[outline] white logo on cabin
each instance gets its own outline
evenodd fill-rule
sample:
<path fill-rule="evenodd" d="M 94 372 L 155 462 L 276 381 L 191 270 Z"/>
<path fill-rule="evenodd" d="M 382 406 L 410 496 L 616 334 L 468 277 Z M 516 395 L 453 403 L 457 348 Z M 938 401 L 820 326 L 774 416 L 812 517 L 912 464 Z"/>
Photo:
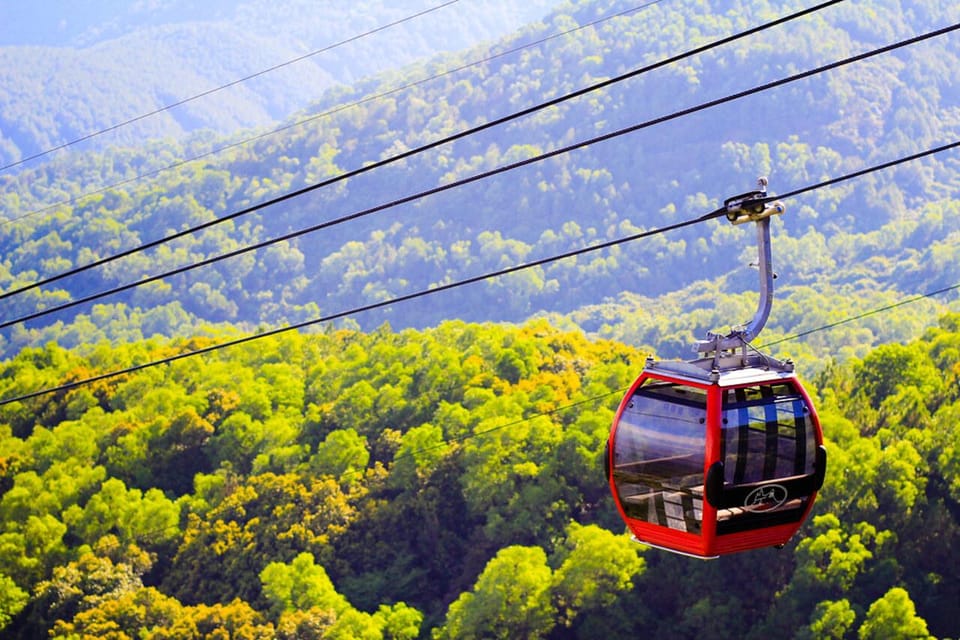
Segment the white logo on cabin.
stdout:
<path fill-rule="evenodd" d="M 747 511 L 756 512 L 761 512 L 774 511 L 783 505 L 788 500 L 788 491 L 784 486 L 777 484 L 768 484 L 756 488 L 748 494 L 744 501 L 743 506 Z"/>

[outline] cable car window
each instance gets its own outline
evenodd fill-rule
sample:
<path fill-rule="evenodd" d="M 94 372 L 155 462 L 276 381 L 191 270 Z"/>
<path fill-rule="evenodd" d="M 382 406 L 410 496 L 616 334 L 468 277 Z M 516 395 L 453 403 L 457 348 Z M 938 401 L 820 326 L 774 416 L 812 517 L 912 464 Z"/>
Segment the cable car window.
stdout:
<path fill-rule="evenodd" d="M 812 473 L 814 469 L 816 440 L 808 409 L 803 399 L 789 384 L 778 384 L 755 387 L 725 390 L 722 426 L 722 457 L 725 461 L 725 483 L 742 484 Z"/>
<path fill-rule="evenodd" d="M 629 517 L 680 530 L 699 534 L 701 527 L 706 418 L 706 391 L 698 388 L 668 383 L 649 383 L 640 387 L 630 399 L 621 414 L 613 447 L 613 476 L 624 510 Z"/>
<path fill-rule="evenodd" d="M 803 398 L 791 384 L 779 383 L 746 388 L 728 389 L 724 392 L 721 431 L 721 458 L 724 462 L 724 484 L 728 486 L 747 485 L 788 479 L 813 474 L 815 470 L 817 441 L 810 410 Z M 773 500 L 771 492 L 780 491 L 771 487 L 765 494 L 763 488 L 754 494 L 760 502 L 753 506 L 746 504 L 742 508 L 721 510 L 718 514 L 718 533 L 732 532 L 743 526 L 730 521 L 764 519 L 772 521 L 787 521 L 799 519 L 802 515 L 809 495 L 783 495 L 782 501 Z"/>

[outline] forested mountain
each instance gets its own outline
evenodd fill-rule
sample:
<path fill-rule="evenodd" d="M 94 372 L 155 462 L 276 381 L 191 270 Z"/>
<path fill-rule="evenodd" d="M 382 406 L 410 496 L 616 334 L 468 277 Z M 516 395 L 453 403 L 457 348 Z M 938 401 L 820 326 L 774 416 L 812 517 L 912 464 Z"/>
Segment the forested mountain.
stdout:
<path fill-rule="evenodd" d="M 822 74 L 356 219 L 98 300 L 6 329 L 6 354 L 54 339 L 65 346 L 115 339 L 189 333 L 208 322 L 230 322 L 250 327 L 308 320 L 701 215 L 768 173 L 773 193 L 790 191 L 957 139 L 956 37 L 948 34 Z M 610 2 L 574 3 L 490 51 L 472 51 L 331 92 L 276 133 L 227 140 L 203 134 L 186 144 L 157 140 L 140 147 L 52 159 L 39 168 L 0 175 L 3 209 L 10 221 L 0 229 L 0 283 L 6 291 L 313 184 L 746 28 L 752 16 L 780 15 L 787 9 L 752 1 L 715 4 L 658 3 L 629 12 Z M 897 2 L 874 3 L 869 19 L 854 3 L 843 3 L 745 39 L 335 184 L 4 302 L 9 322 L 32 312 L 352 214 L 483 172 L 950 24 L 960 9 L 922 2 L 904 13 Z M 704 330 L 743 321 L 751 312 L 748 292 L 754 290 L 751 233 L 714 221 L 473 285 L 456 293 L 354 317 L 361 326 L 429 327 L 446 318 L 519 321 L 538 313 L 567 314 L 590 331 L 675 355 Z M 771 319 L 772 336 L 801 332 L 960 281 L 955 162 L 947 152 L 789 199 L 787 214 L 774 223 L 775 258 L 781 297 Z M 813 355 L 831 347 L 862 355 L 868 346 L 918 335 L 950 298 L 942 297 L 874 323 L 842 328 L 814 344 Z"/>
<path fill-rule="evenodd" d="M 422 59 L 442 51 L 457 51 L 501 36 L 546 14 L 554 0 L 533 0 L 521 3 L 498 0 L 439 2 L 420 0 L 326 0 L 320 3 L 301 0 L 268 1 L 260 0 L 197 2 L 177 0 L 144 3 L 110 0 L 80 7 L 46 3 L 3 3 L 0 7 L 0 164 L 5 165 L 132 119 L 137 121 L 86 141 L 79 147 L 86 150 L 138 143 L 145 138 L 178 138 L 202 128 L 228 135 L 240 128 L 275 124 L 320 97 L 326 89 Z M 138 117 L 169 105 L 179 105 L 149 118 Z"/>
<path fill-rule="evenodd" d="M 492 44 L 441 55 L 402 67 L 409 60 L 497 25 L 482 23 L 508 4 L 454 3 L 461 21 L 420 44 L 369 41 L 370 55 L 337 59 L 344 84 L 296 96 L 278 77 L 248 90 L 250 101 L 213 102 L 209 113 L 172 124 L 172 114 L 116 141 L 84 150 L 83 145 L 0 171 L 0 634 L 15 638 L 861 638 L 960 637 L 960 183 L 956 149 L 816 189 L 811 186 L 960 139 L 959 50 L 955 31 L 753 94 L 753 88 L 960 22 L 960 6 L 933 1 L 848 1 L 359 174 L 355 170 L 698 47 L 810 5 L 762 0 L 629 3 L 614 0 L 567 1 L 541 20 Z M 771 193 L 795 193 L 772 223 L 777 295 L 768 327 L 757 342 L 775 355 L 791 355 L 816 398 L 830 453 L 827 480 L 810 520 L 786 548 L 738 554 L 708 564 L 641 548 L 625 536 L 602 473 L 601 451 L 624 389 L 649 355 L 687 356 L 695 338 L 748 318 L 756 305 L 754 231 L 721 218 L 361 313 L 345 312 L 702 216 L 768 175 Z M 185 3 L 144 3 L 150 19 L 136 33 L 174 44 L 184 34 L 213 32 L 226 51 L 239 47 L 224 25 L 245 15 L 251 40 L 229 77 L 263 67 L 265 55 L 283 45 L 280 57 L 315 48 L 321 14 L 290 13 L 286 35 L 271 33 L 269 3 L 209 3 L 206 16 L 184 11 Z M 58 94 L 62 74 L 0 128 L 6 162 L 104 124 L 80 96 L 94 96 L 100 79 L 88 81 L 62 119 L 39 97 Z M 78 56 L 109 50 L 104 60 L 154 65 L 157 48 L 129 48 L 134 13 L 99 23 L 94 17 L 73 35 Z M 218 111 L 268 118 L 318 95 L 278 125 L 221 133 L 196 128 L 229 123 Z M 213 80 L 209 68 L 178 57 L 171 79 L 188 93 Z M 153 91 L 142 103 L 122 98 L 112 118 L 147 112 L 170 99 Z M 200 225 L 232 218 L 145 251 L 135 249 Z M 740 92 L 751 94 L 674 118 L 669 116 Z M 34 59 L 71 68 L 65 51 Z M 386 3 L 353 2 L 367 19 Z M 17 100 L 0 82 L 1 113 Z M 81 268 L 131 249 L 131 255 L 93 269 Z M 140 92 L 142 78 L 118 76 Z"/>

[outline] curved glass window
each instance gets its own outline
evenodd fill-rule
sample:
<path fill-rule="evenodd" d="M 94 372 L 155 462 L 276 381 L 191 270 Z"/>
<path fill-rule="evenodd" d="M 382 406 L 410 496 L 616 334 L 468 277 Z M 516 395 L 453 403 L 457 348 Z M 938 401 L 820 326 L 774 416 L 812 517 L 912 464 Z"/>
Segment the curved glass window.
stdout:
<path fill-rule="evenodd" d="M 693 387 L 670 383 L 650 382 L 641 386 L 629 400 L 620 415 L 613 444 L 613 477 L 621 505 L 628 517 L 696 534 L 701 531 L 706 419 L 706 390 Z"/>
<path fill-rule="evenodd" d="M 724 392 L 721 448 L 725 465 L 724 482 L 736 485 L 814 473 L 816 438 L 807 405 L 792 386 L 785 383 L 738 389 L 728 389 Z"/>
<path fill-rule="evenodd" d="M 813 477 L 816 469 L 817 453 L 816 434 L 809 407 L 791 383 L 778 383 L 753 387 L 725 390 L 723 396 L 723 415 L 721 423 L 721 459 L 723 463 L 724 494 L 736 497 L 738 505 L 718 510 L 718 534 L 733 533 L 742 530 L 796 521 L 802 517 L 813 489 L 811 483 L 803 479 Z"/>

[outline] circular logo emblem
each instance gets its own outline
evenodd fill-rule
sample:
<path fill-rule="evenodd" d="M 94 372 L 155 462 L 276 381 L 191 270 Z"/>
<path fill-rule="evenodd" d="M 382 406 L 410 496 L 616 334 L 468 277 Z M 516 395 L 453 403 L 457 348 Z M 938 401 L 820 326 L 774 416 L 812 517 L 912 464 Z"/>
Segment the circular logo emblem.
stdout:
<path fill-rule="evenodd" d="M 783 505 L 788 500 L 788 492 L 786 488 L 779 484 L 768 484 L 756 488 L 748 494 L 744 501 L 743 506 L 746 510 L 753 512 L 761 512 L 774 511 Z"/>

